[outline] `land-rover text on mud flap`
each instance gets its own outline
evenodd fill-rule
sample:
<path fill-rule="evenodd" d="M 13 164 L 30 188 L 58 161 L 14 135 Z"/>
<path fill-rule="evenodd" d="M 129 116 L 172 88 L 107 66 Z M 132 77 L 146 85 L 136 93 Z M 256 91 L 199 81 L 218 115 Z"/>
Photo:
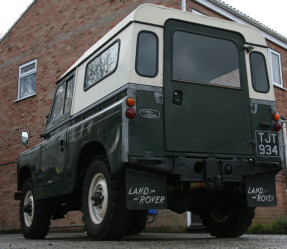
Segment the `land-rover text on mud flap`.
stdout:
<path fill-rule="evenodd" d="M 24 237 L 32 239 L 44 238 L 48 232 L 51 219 L 60 219 L 71 210 L 82 210 L 83 218 L 88 235 L 97 240 L 117 240 L 128 234 L 139 234 L 146 225 L 148 209 L 169 209 L 178 213 L 189 211 L 199 215 L 210 234 L 219 237 L 237 237 L 243 234 L 251 224 L 255 208 L 276 206 L 275 175 L 281 170 L 280 145 L 280 116 L 276 113 L 274 93 L 270 79 L 267 45 L 259 30 L 232 22 L 197 15 L 154 5 L 146 4 L 139 7 L 110 31 L 92 47 L 59 79 L 42 143 L 20 154 L 18 162 L 18 192 L 15 196 L 20 200 L 20 219 Z M 24 144 L 28 143 L 28 133 L 24 132 L 22 138 Z"/>

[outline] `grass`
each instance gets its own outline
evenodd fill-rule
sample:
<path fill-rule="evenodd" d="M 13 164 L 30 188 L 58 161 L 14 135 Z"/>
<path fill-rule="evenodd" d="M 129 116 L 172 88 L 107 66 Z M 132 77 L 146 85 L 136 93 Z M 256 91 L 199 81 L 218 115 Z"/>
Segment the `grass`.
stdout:
<path fill-rule="evenodd" d="M 277 220 L 270 225 L 263 225 L 262 223 L 258 223 L 254 225 L 253 225 L 248 229 L 247 234 L 287 234 L 287 218 L 284 217 Z"/>

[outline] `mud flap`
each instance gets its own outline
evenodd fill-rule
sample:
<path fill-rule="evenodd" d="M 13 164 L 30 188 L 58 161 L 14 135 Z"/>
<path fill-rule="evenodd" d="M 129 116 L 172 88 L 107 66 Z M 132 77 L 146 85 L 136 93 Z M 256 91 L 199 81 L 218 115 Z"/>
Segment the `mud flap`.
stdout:
<path fill-rule="evenodd" d="M 276 192 L 275 181 L 275 174 L 271 173 L 271 174 L 256 175 L 252 176 L 248 176 L 246 180 L 246 193 L 248 204 L 251 207 L 273 207 L 277 206 Z"/>
<path fill-rule="evenodd" d="M 166 178 L 156 175 L 130 169 L 126 168 L 126 203 L 127 209 L 132 210 L 158 209 L 165 209 L 167 205 L 166 188 Z"/>

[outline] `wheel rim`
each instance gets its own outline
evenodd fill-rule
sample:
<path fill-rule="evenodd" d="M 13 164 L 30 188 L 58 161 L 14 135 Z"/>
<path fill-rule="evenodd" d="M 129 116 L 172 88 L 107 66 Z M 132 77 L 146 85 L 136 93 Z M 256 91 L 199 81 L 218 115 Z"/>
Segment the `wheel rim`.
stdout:
<path fill-rule="evenodd" d="M 108 192 L 107 183 L 105 178 L 102 173 L 97 173 L 93 178 L 90 184 L 88 199 L 88 204 L 90 216 L 92 220 L 95 224 L 97 224 L 101 223 L 105 216 L 107 210 L 108 200 Z M 95 196 L 101 200 L 100 203 L 93 200 Z"/>
<path fill-rule="evenodd" d="M 30 227 L 32 224 L 34 216 L 34 200 L 32 192 L 29 190 L 28 190 L 25 195 L 23 208 L 24 218 L 25 225 L 28 227 Z"/>

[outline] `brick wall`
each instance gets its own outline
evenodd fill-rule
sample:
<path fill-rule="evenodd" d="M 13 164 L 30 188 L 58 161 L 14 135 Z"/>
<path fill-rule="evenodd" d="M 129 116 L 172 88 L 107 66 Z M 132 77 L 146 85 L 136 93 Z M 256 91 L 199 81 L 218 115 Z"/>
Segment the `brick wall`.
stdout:
<path fill-rule="evenodd" d="M 13 200 L 16 189 L 16 166 L 15 162 L 20 152 L 26 150 L 20 142 L 20 135 L 22 131 L 28 131 L 30 140 L 29 148 L 41 142 L 40 136 L 45 130 L 45 116 L 49 111 L 55 89 L 55 82 L 82 54 L 115 25 L 142 3 L 153 3 L 175 8 L 181 7 L 179 1 L 171 0 L 160 1 L 156 0 L 104 0 L 100 1 L 88 0 L 52 0 L 48 2 L 44 0 L 37 0 L 27 13 L 21 19 L 0 44 L 0 97 L 1 101 L 0 106 L 1 113 L 0 120 L 0 211 L 0 230 L 9 230 L 19 228 L 18 206 L 19 202 Z M 18 82 L 18 70 L 19 66 L 35 59 L 38 60 L 36 80 L 36 96 L 17 102 Z M 70 214 L 64 225 L 81 224 L 81 217 Z M 61 220 L 53 223 L 57 226 L 63 225 Z"/>
<path fill-rule="evenodd" d="M 100 1 L 88 0 L 52 0 L 48 2 L 44 0 L 37 0 L 30 9 L 10 32 L 0 44 L 0 108 L 1 112 L 0 123 L 0 230 L 11 230 L 19 228 L 18 201 L 12 200 L 16 189 L 16 162 L 18 154 L 26 149 L 20 142 L 21 131 L 29 131 L 30 147 L 42 141 L 39 135 L 45 131 L 45 116 L 49 111 L 55 88 L 54 82 L 91 46 L 109 30 L 139 5 L 143 3 L 153 3 L 180 9 L 180 0 L 104 0 Z M 36 80 L 36 96 L 16 102 L 18 89 L 18 66 L 35 59 L 38 60 Z M 152 228 L 165 225 L 171 227 L 186 225 L 185 216 L 162 210 L 157 217 L 156 223 L 149 226 Z M 52 226 L 82 225 L 81 215 L 78 211 L 68 214 L 66 219 L 53 222 Z M 192 1 L 187 1 L 187 12 L 193 8 L 210 16 L 226 19 L 218 14 Z M 286 92 L 280 89 L 275 89 L 279 112 L 286 116 Z M 286 211 L 286 199 L 284 194 L 285 186 L 285 173 L 281 172 L 277 179 L 277 187 L 282 193 L 279 209 L 284 207 Z M 271 44 L 275 49 L 281 53 L 283 65 L 283 80 L 286 86 L 287 77 L 286 50 Z"/>

